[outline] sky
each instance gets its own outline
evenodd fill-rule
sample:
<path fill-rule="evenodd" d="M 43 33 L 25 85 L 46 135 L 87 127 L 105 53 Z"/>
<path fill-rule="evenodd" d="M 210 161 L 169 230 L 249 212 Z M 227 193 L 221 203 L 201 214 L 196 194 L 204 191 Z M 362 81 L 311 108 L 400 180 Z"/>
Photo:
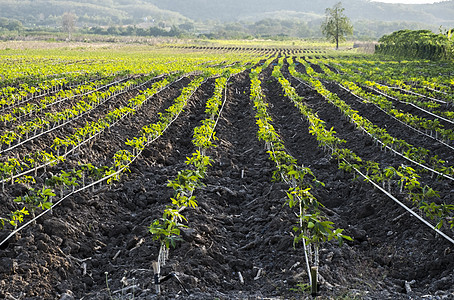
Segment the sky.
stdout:
<path fill-rule="evenodd" d="M 433 1 L 427 0 L 374 0 L 374 2 L 394 3 L 414 4 L 424 4 L 429 3 L 440 2 L 440 0 L 435 0 L 437 1 L 431 0 Z"/>

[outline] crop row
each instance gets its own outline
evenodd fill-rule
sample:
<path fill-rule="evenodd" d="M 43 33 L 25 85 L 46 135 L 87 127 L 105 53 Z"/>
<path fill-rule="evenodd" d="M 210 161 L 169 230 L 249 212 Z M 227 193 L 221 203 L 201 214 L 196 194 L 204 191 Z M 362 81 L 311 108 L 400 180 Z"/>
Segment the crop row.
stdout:
<path fill-rule="evenodd" d="M 348 149 L 340 147 L 346 141 L 336 138 L 333 129 L 327 130 L 324 126 L 324 122 L 317 117 L 302 103 L 302 99 L 284 79 L 281 79 L 286 94 L 295 103 L 303 114 L 308 116 L 308 120 L 311 124 L 310 132 L 317 136 L 317 139 L 322 147 L 330 150 L 332 155 L 338 159 L 340 168 L 349 172 L 361 171 L 361 176 L 365 175 L 367 180 L 377 184 L 381 184 L 383 188 L 388 187 L 388 192 L 392 192 L 391 185 L 395 185 L 398 189 L 399 193 L 406 191 L 408 201 L 417 207 L 420 211 L 425 213 L 427 217 L 436 221 L 436 227 L 441 228 L 445 222 L 453 228 L 454 224 L 452 217 L 454 210 L 454 206 L 449 204 L 437 204 L 437 201 L 431 201 L 430 198 L 439 198 L 439 193 L 427 185 L 423 185 L 419 180 L 420 176 L 416 170 L 408 166 L 402 165 L 397 168 L 391 166 L 381 167 L 377 162 L 371 161 L 364 161 L 359 156 Z M 335 94 L 327 90 L 320 81 L 313 77 L 296 72 L 294 63 L 291 59 L 289 70 L 291 75 L 306 82 L 330 103 L 338 108 L 355 126 L 375 139 L 377 138 L 374 134 L 369 133 L 368 129 L 374 128 L 369 121 L 362 117 L 357 112 L 353 110 Z M 307 64 L 306 66 L 309 74 L 313 72 Z"/>
<path fill-rule="evenodd" d="M 189 73 L 199 72 L 203 70 L 208 73 L 217 69 L 222 70 L 226 62 L 230 65 L 229 69 L 240 62 L 237 60 L 220 60 L 218 56 L 214 61 L 223 62 L 214 67 L 207 68 L 198 56 L 193 59 L 167 61 L 169 57 L 167 56 L 147 67 L 151 72 L 149 76 L 141 76 L 136 79 L 132 80 L 116 85 L 117 82 L 102 86 L 106 91 L 95 91 L 83 94 L 79 94 L 86 90 L 83 88 L 79 87 L 74 91 L 66 91 L 65 96 L 69 93 L 73 97 L 80 96 L 81 100 L 72 107 L 59 112 L 47 113 L 43 114 L 39 112 L 46 107 L 49 103 L 40 105 L 41 108 L 34 111 L 37 116 L 36 118 L 18 126 L 15 129 L 4 132 L 1 136 L 1 141 L 0 146 L 3 153 L 19 146 L 27 143 L 36 138 L 68 124 L 73 120 L 81 117 L 94 109 L 103 103 L 106 103 L 120 93 L 123 93 L 131 89 L 141 87 L 151 80 L 157 80 L 151 76 L 155 74 L 167 74 L 184 72 Z M 60 148 L 60 144 L 64 145 L 75 144 L 56 138 L 54 147 Z M 38 58 L 38 62 L 49 62 L 46 59 Z M 81 128 L 80 132 L 83 136 L 87 130 Z M 92 89 L 92 84 L 86 86 L 87 89 Z M 131 71 L 127 69 L 121 71 L 127 73 Z M 61 101 L 68 100 L 68 97 L 58 100 Z M 56 94 L 56 99 L 60 96 Z M 43 102 L 48 102 L 45 98 Z M 107 66 L 103 69 L 109 69 Z M 6 118 L 6 114 L 2 116 Z M 26 107 L 31 107 L 31 104 Z M 41 66 L 39 63 L 36 65 Z M 30 60 L 25 61 L 30 62 Z"/>
<path fill-rule="evenodd" d="M 422 147 L 417 147 L 412 145 L 404 140 L 398 139 L 390 135 L 387 130 L 376 125 L 360 115 L 336 95 L 327 90 L 323 84 L 317 79 L 319 75 L 313 70 L 309 64 L 304 61 L 300 61 L 305 65 L 306 71 L 308 75 L 304 75 L 298 72 L 298 76 L 304 80 L 310 81 L 313 87 L 321 94 L 332 102 L 340 111 L 354 122 L 359 129 L 365 132 L 373 138 L 375 142 L 397 154 L 404 157 L 413 164 L 418 166 L 437 175 L 453 180 L 454 168 L 441 159 L 430 154 L 430 151 Z M 431 167 L 426 164 L 430 163 Z"/>
<path fill-rule="evenodd" d="M 103 91 L 95 91 L 83 94 L 79 101 L 71 107 L 58 112 L 48 112 L 22 124 L 17 126 L 12 130 L 5 131 L 0 137 L 0 147 L 2 153 L 13 149 L 37 137 L 61 127 L 86 114 L 120 94 L 125 93 L 142 85 L 154 77 L 145 76 L 137 80 L 132 79 L 116 85 L 112 85 Z"/>
<path fill-rule="evenodd" d="M 321 243 L 334 238 L 338 240 L 341 245 L 344 239 L 352 240 L 350 237 L 342 234 L 343 229 L 334 229 L 333 225 L 334 223 L 326 219 L 321 210 L 322 205 L 311 192 L 314 184 L 323 186 L 324 184 L 317 180 L 316 176 L 309 167 L 300 166 L 297 161 L 285 148 L 284 142 L 272 125 L 273 120 L 267 111 L 268 104 L 265 101 L 265 97 L 261 88 L 261 83 L 259 79 L 259 73 L 268 66 L 266 64 L 258 68 L 252 70 L 250 75 L 251 81 L 251 99 L 253 100 L 256 113 L 257 124 L 259 129 L 257 134 L 259 139 L 264 141 L 269 155 L 269 159 L 274 162 L 276 169 L 273 175 L 273 180 L 285 182 L 289 187 L 287 194 L 289 207 L 296 210 L 295 214 L 298 216 L 297 226 L 293 228 L 296 234 L 294 241 L 295 244 L 302 240 L 308 276 L 314 294 L 317 289 L 317 270 L 319 263 L 319 248 Z M 282 67 L 283 57 L 273 69 L 273 76 L 277 78 L 281 78 L 280 68 Z"/>
<path fill-rule="evenodd" d="M 74 130 L 73 134 L 64 138 L 55 138 L 52 145 L 53 151 L 39 151 L 25 155 L 21 161 L 13 156 L 1 164 L 2 184 L 3 188 L 8 181 L 21 183 L 29 187 L 28 193 L 15 199 L 15 203 L 22 203 L 22 207 L 1 218 L 2 225 L 9 224 L 16 227 L 25 220 L 25 216 L 32 212 L 33 216 L 36 210 L 42 210 L 41 215 L 46 213 L 53 207 L 71 195 L 104 182 L 110 183 L 120 179 L 121 174 L 128 169 L 131 163 L 140 156 L 142 150 L 164 133 L 182 111 L 190 97 L 206 78 L 223 74 L 223 78 L 230 76 L 230 72 L 238 72 L 244 67 L 235 67 L 245 63 L 241 61 L 223 61 L 210 67 L 195 66 L 185 61 L 176 68 L 177 64 L 165 67 L 161 66 L 157 69 L 168 71 L 175 69 L 187 72 L 193 75 L 204 73 L 182 90 L 181 94 L 175 101 L 164 113 L 160 113 L 158 122 L 143 127 L 139 135 L 125 142 L 126 149 L 118 150 L 112 158 L 112 165 L 95 166 L 95 163 L 79 163 L 78 167 L 66 171 L 63 163 L 62 165 L 63 171 L 46 179 L 44 185 L 36 184 L 37 169 L 65 162 L 65 157 L 84 145 L 92 143 L 92 139 L 114 125 L 127 116 L 131 115 L 154 95 L 171 84 L 177 76 L 175 75 L 154 83 L 152 88 L 140 92 L 138 96 L 128 100 L 127 104 L 110 111 L 97 121 L 88 123 L 83 127 Z M 202 132 L 212 123 L 208 122 L 198 129 Z M 197 143 L 201 145 L 210 142 L 199 138 Z M 146 76 L 142 76 L 143 85 L 151 79 Z M 59 194 L 59 200 L 55 201 L 55 194 Z M 208 102 L 214 106 L 209 109 L 215 111 L 215 107 L 212 102 Z M 224 67 L 226 62 L 230 64 L 227 68 Z M 34 171 L 35 177 L 29 175 Z M 31 222 L 27 222 L 22 228 Z"/>
<path fill-rule="evenodd" d="M 12 212 L 7 216 L 1 218 L 1 225 L 9 224 L 17 227 L 20 223 L 24 222 L 26 216 L 30 214 L 34 214 L 37 209 L 43 210 L 37 218 L 48 212 L 50 208 L 54 207 L 75 193 L 100 185 L 104 182 L 111 183 L 120 179 L 121 174 L 128 170 L 130 165 L 139 157 L 143 149 L 163 134 L 170 125 L 179 115 L 190 97 L 200 85 L 205 78 L 199 77 L 191 82 L 182 92 L 180 96 L 176 98 L 174 104 L 168 108 L 161 114 L 158 122 L 143 127 L 138 138 L 136 138 L 142 140 L 142 144 L 135 144 L 132 149 L 140 149 L 138 152 L 125 149 L 119 150 L 113 155 L 111 165 L 105 165 L 97 167 L 91 163 L 83 164 L 71 170 L 58 172 L 60 173 L 52 176 L 46 180 L 43 186 L 29 187 L 29 192 L 25 195 L 15 198 L 15 202 L 23 205 L 23 207 Z M 158 81 L 152 89 L 145 92 L 146 96 L 140 95 L 134 100 L 130 101 L 138 106 L 151 98 L 158 90 L 162 83 Z M 56 195 L 56 191 L 60 195 L 58 200 L 53 199 Z M 125 145 L 130 148 L 131 141 L 126 141 Z M 22 226 L 19 230 L 30 224 L 31 220 Z"/>
<path fill-rule="evenodd" d="M 2 176 L 2 183 L 8 180 L 12 181 L 25 175 L 35 172 L 35 178 L 37 175 L 37 170 L 48 166 L 52 166 L 64 161 L 66 157 L 101 134 L 107 129 L 113 126 L 126 117 L 131 115 L 145 103 L 154 95 L 166 87 L 170 82 L 165 79 L 153 84 L 152 88 L 141 92 L 137 97 L 129 99 L 128 104 L 119 107 L 109 112 L 96 121 L 88 123 L 83 127 L 77 128 L 73 134 L 63 138 L 56 137 L 51 147 L 55 151 L 48 152 L 43 150 L 32 153 L 27 153 L 22 160 L 15 158 L 11 158 L 0 165 L 0 173 Z M 24 181 L 24 179 L 19 180 Z"/>
<path fill-rule="evenodd" d="M 371 93 L 358 86 L 356 82 L 366 82 L 367 86 L 376 86 L 376 83 L 365 80 L 360 80 L 356 79 L 353 81 L 348 77 L 333 72 L 323 64 L 319 64 L 325 74 L 318 74 L 319 77 L 338 83 L 343 88 L 347 90 L 359 98 L 366 103 L 372 103 L 377 106 L 400 121 L 419 131 L 422 130 L 428 135 L 434 139 L 450 147 L 447 143 L 454 140 L 454 133 L 452 129 L 445 129 L 438 119 L 432 120 L 417 116 L 410 113 L 401 111 L 394 106 L 392 101 L 388 100 L 387 95 Z M 425 111 L 425 112 L 430 114 L 429 112 Z"/>
<path fill-rule="evenodd" d="M 89 84 L 98 88 L 109 78 L 100 78 L 97 74 L 93 74 L 90 78 L 89 74 L 85 74 L 72 80 L 72 84 L 65 78 L 45 80 L 37 85 L 39 86 L 30 86 L 27 84 L 21 84 L 19 88 L 12 86 L 7 86 L 0 89 L 0 107 L 2 112 L 7 109 L 10 109 L 23 104 L 29 101 L 45 96 L 49 96 L 58 92 L 64 89 L 72 89 L 80 86 Z M 114 75 L 112 76 L 117 77 L 122 74 Z"/>
<path fill-rule="evenodd" d="M 215 130 L 225 101 L 224 92 L 231 74 L 228 72 L 216 79 L 214 93 L 212 97 L 206 101 L 206 106 L 205 113 L 207 117 L 201 121 L 201 125 L 194 128 L 192 144 L 198 149 L 186 158 L 185 162 L 188 166 L 185 170 L 180 170 L 174 179 L 169 181 L 168 185 L 175 191 L 170 204 L 166 205 L 161 218 L 153 221 L 149 226 L 149 230 L 155 240 L 160 243 L 160 250 L 157 261 L 154 264 L 155 274 L 159 274 L 161 267 L 165 265 L 168 255 L 170 246 L 176 247 L 176 241 L 180 239 L 180 232 L 181 228 L 188 227 L 183 223 L 188 222 L 187 218 L 183 215 L 183 211 L 189 207 L 195 208 L 198 204 L 194 194 L 195 190 L 203 184 L 202 180 L 206 177 L 208 167 L 211 166 L 212 160 L 206 151 L 215 146 L 213 141 L 216 141 Z"/>
<path fill-rule="evenodd" d="M 196 55 L 190 56 L 177 54 L 173 55 L 156 53 L 151 57 L 145 53 L 130 53 L 126 50 L 121 52 L 116 52 L 115 57 L 110 51 L 94 56 L 89 53 L 77 53 L 78 59 L 74 59 L 74 51 L 51 51 L 31 53 L 27 56 L 15 55 L 3 55 L 0 59 L 0 72 L 2 76 L 0 83 L 0 98 L 7 98 L 13 95 L 17 98 L 32 98 L 32 91 L 42 95 L 51 90 L 57 91 L 63 87 L 72 87 L 91 81 L 113 76 L 123 77 L 155 73 L 160 74 L 182 70 L 195 70 L 208 61 L 214 61 L 218 62 L 227 61 L 231 63 L 237 61 L 252 61 L 256 59 L 252 54 L 234 55 Z"/>
<path fill-rule="evenodd" d="M 377 62 L 374 64 L 369 61 L 330 60 L 329 62 L 324 61 L 334 68 L 344 73 L 363 77 L 363 81 L 372 81 L 381 86 L 388 87 L 401 100 L 413 103 L 429 108 L 436 108 L 444 104 L 452 105 L 453 100 L 452 93 L 452 75 L 447 75 L 440 76 L 440 74 L 447 74 L 428 62 L 421 62 L 417 65 L 413 62 Z M 421 66 L 426 66 L 425 71 L 421 70 Z M 426 99 L 426 101 L 419 101 L 420 97 Z M 431 73 L 425 74 L 426 70 L 430 70 Z M 423 106 L 424 102 L 429 103 Z M 398 92 L 403 92 L 401 96 Z M 356 76 L 355 79 L 361 79 Z M 436 72 L 437 68 L 440 72 Z"/>
<path fill-rule="evenodd" d="M 43 91 L 50 85 L 58 85 L 60 80 L 64 79 L 68 82 L 76 82 L 88 78 L 87 73 L 96 68 L 100 68 L 105 62 L 101 60 L 77 61 L 71 58 L 46 58 L 45 56 L 30 58 L 23 56 L 12 56 L 4 55 L 0 61 L 0 68 L 3 78 L 0 87 L 14 86 L 5 91 L 15 91 L 26 90 L 30 87 L 34 86 L 37 91 L 39 89 Z"/>
<path fill-rule="evenodd" d="M 401 80 L 392 79 L 388 79 L 382 75 L 378 75 L 368 70 L 364 71 L 362 67 L 359 70 L 351 65 L 345 65 L 339 64 L 335 67 L 345 76 L 349 77 L 356 82 L 379 94 L 383 95 L 395 101 L 413 106 L 413 107 L 450 124 L 454 124 L 454 113 L 452 110 L 453 101 L 452 96 L 452 92 L 438 92 L 425 86 L 410 85 Z M 426 85 L 429 85 L 429 79 L 425 79 Z"/>

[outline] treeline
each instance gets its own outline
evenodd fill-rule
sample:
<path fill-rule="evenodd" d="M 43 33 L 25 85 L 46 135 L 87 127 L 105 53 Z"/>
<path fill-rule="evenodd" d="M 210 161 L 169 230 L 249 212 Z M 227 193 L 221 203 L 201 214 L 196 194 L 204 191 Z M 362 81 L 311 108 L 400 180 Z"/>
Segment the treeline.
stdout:
<path fill-rule="evenodd" d="M 274 18 L 267 18 L 253 22 L 243 21 L 222 24 L 216 26 L 212 29 L 205 36 L 211 38 L 224 39 L 234 39 L 238 38 L 242 39 L 255 38 L 283 38 L 287 37 L 292 38 L 324 38 L 320 29 L 322 19 L 315 18 L 311 20 L 306 20 L 309 18 L 299 18 L 285 19 L 279 15 Z M 353 22 L 353 39 L 364 41 L 377 40 L 384 35 L 396 31 L 404 29 L 418 30 L 423 29 L 438 30 L 439 26 L 430 26 L 419 23 L 411 22 L 390 22 L 361 20 Z"/>
<path fill-rule="evenodd" d="M 169 26 L 161 22 L 153 26 L 149 24 L 146 26 L 127 25 L 129 26 L 97 26 L 81 28 L 78 31 L 82 33 L 118 36 L 151 36 L 180 37 L 182 36 L 215 39 L 248 39 L 261 38 L 283 40 L 297 38 L 323 38 L 320 28 L 320 20 L 316 20 L 308 22 L 296 19 L 290 20 L 269 18 L 253 22 L 239 22 L 215 25 L 204 33 L 203 24 L 190 22 Z M 367 41 L 376 40 L 385 34 L 403 28 L 420 29 L 420 24 L 407 23 L 403 22 L 374 22 L 374 27 L 370 29 L 366 26 L 360 23 L 354 23 L 354 30 L 353 39 Z"/>
<path fill-rule="evenodd" d="M 8 30 L 11 31 L 15 31 L 20 30 L 23 28 L 23 24 L 19 21 L 15 19 L 10 19 L 2 17 L 0 17 L 0 29 Z"/>
<path fill-rule="evenodd" d="M 454 28 L 443 33 L 436 34 L 428 30 L 400 30 L 388 35 L 385 35 L 379 39 L 379 43 L 376 47 L 376 53 L 378 54 L 391 55 L 396 57 L 422 59 L 435 60 L 449 60 L 454 59 L 454 40 L 453 36 Z"/>
<path fill-rule="evenodd" d="M 176 37 L 180 36 L 184 33 L 173 25 L 170 30 L 167 30 L 162 28 L 156 27 L 142 28 L 134 26 L 121 26 L 99 27 L 95 26 L 83 31 L 86 33 L 102 35 L 133 36 L 155 36 L 172 37 Z"/>

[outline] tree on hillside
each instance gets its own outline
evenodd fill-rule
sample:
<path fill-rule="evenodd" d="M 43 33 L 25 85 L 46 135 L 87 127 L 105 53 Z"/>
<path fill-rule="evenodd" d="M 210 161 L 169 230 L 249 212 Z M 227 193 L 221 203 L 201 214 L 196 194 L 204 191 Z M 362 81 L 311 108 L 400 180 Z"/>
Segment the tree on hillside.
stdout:
<path fill-rule="evenodd" d="M 336 43 L 336 51 L 339 47 L 339 41 L 344 41 L 346 35 L 351 35 L 353 32 L 353 27 L 348 17 L 343 14 L 344 10 L 340 1 L 331 8 L 327 8 L 325 11 L 326 17 L 324 22 L 322 23 L 321 28 L 323 35 L 330 41 Z"/>
<path fill-rule="evenodd" d="M 63 31 L 67 33 L 68 33 L 68 40 L 71 40 L 71 35 L 75 28 L 75 24 L 76 18 L 75 14 L 66 12 L 66 13 L 63 14 L 62 19 L 62 23 Z"/>
<path fill-rule="evenodd" d="M 21 22 L 15 19 L 10 19 L 2 17 L 0 17 L 0 29 L 3 28 L 7 29 L 11 31 L 19 30 L 23 28 L 23 26 Z"/>

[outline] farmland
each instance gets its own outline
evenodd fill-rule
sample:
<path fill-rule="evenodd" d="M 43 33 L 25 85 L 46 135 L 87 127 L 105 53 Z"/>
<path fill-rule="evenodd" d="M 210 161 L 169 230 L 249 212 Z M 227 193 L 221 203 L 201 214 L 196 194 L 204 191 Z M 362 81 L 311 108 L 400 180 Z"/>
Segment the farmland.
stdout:
<path fill-rule="evenodd" d="M 325 299 L 340 297 L 381 299 L 428 295 L 454 297 L 454 92 L 454 67 L 451 62 L 407 61 L 354 53 L 336 54 L 312 47 L 208 46 L 183 45 L 163 47 L 120 45 L 57 47 L 0 50 L 0 178 L 2 182 L 0 214 L 0 296 L 12 299 L 56 299 L 73 296 L 77 299 L 153 299 L 159 286 L 162 298 L 221 299 L 249 298 L 297 299 L 311 295 L 302 288 L 311 281 L 311 268 L 317 266 L 318 295 Z M 155 269 L 160 269 L 161 276 L 172 275 L 169 280 L 155 286 Z"/>

